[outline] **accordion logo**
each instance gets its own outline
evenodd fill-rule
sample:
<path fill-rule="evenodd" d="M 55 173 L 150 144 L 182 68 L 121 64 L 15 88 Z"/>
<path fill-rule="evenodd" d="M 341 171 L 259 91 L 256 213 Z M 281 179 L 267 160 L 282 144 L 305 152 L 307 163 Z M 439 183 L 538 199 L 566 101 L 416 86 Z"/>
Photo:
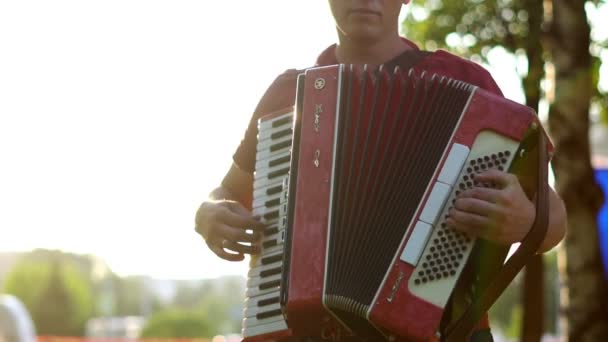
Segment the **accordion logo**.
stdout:
<path fill-rule="evenodd" d="M 387 300 L 390 304 L 392 302 L 399 286 L 405 275 L 403 272 L 399 272 L 399 275 L 397 279 L 392 288 L 391 293 L 387 298 Z"/>

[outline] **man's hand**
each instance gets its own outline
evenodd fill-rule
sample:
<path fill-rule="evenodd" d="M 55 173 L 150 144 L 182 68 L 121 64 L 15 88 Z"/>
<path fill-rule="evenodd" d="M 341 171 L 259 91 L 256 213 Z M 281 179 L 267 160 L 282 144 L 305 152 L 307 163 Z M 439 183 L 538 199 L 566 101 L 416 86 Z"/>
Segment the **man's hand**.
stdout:
<path fill-rule="evenodd" d="M 535 206 L 526 196 L 516 176 L 508 173 L 493 169 L 476 175 L 474 181 L 478 184 L 488 184 L 493 187 L 476 186 L 459 194 L 446 222 L 448 226 L 474 237 L 479 237 L 505 245 L 520 242 L 524 238 L 531 228 L 535 218 Z"/>
<path fill-rule="evenodd" d="M 244 259 L 244 254 L 253 254 L 259 251 L 257 244 L 261 236 L 261 230 L 266 226 L 250 214 L 250 212 L 239 203 L 235 201 L 225 200 L 218 201 L 208 201 L 203 203 L 197 211 L 195 219 L 195 231 L 202 235 L 210 249 L 221 258 L 231 261 L 240 261 Z"/>

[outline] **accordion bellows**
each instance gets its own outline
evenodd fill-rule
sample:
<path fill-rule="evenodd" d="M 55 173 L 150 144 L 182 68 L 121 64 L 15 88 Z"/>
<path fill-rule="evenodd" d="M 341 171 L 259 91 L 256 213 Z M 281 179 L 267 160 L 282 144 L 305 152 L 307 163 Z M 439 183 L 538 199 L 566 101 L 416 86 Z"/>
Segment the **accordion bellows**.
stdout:
<path fill-rule="evenodd" d="M 362 67 L 338 65 L 307 70 L 299 77 L 295 108 L 260 119 L 254 191 L 253 212 L 268 222 L 262 253 L 251 260 L 242 334 L 248 342 L 284 336 L 322 336 L 336 339 L 340 336 L 359 336 L 375 340 L 425 340 L 436 335 L 491 278 L 494 269 L 502 264 L 509 246 L 497 246 L 485 241 L 473 239 L 446 226 L 445 219 L 458 193 L 476 186 L 494 186 L 475 182 L 474 174 L 494 168 L 515 173 L 530 196 L 532 186 L 526 177 L 526 170 L 535 167 L 534 150 L 542 130 L 534 113 L 531 109 L 460 81 L 410 70 L 368 70 Z"/>

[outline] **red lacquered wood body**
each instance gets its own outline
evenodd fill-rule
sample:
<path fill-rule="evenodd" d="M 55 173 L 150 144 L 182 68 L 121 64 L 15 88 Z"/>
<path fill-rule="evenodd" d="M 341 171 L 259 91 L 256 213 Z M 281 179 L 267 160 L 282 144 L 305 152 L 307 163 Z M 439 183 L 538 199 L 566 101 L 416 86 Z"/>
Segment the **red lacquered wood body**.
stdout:
<path fill-rule="evenodd" d="M 243 338 L 242 342 L 269 342 L 278 341 L 281 339 L 293 336 L 291 329 L 286 329 L 288 330 L 283 330 L 265 334 L 254 336 Z"/>
<path fill-rule="evenodd" d="M 297 183 L 293 227 L 288 299 L 286 308 L 289 325 L 296 335 L 324 335 L 337 326 L 331 315 L 324 308 L 322 304 L 326 256 L 327 229 L 329 216 L 331 181 L 337 96 L 338 66 L 315 69 L 307 72 L 304 91 L 306 95 L 301 112 L 301 126 Z"/>
<path fill-rule="evenodd" d="M 387 275 L 369 315 L 370 321 L 386 333 L 395 336 L 396 340 L 419 341 L 427 341 L 434 336 L 438 330 L 444 309 L 419 298 L 409 291 L 408 283 L 413 271 L 414 267 L 398 259 L 411 236 L 406 236 L 396 255 L 395 260 Z M 532 111 L 522 111 L 521 105 L 497 96 L 478 88 L 473 95 L 466 109 L 460 124 L 455 133 L 450 144 L 457 143 L 465 145 L 471 148 L 476 137 L 481 130 L 491 130 L 520 142 L 521 141 L 532 122 L 538 120 Z M 446 159 L 448 150 L 447 149 L 432 179 L 432 183 L 437 180 L 438 174 Z M 417 221 L 422 211 L 422 205 L 412 221 L 412 226 Z M 425 202 L 430 194 L 430 186 L 423 198 Z M 411 226 L 407 234 L 412 232 Z"/>

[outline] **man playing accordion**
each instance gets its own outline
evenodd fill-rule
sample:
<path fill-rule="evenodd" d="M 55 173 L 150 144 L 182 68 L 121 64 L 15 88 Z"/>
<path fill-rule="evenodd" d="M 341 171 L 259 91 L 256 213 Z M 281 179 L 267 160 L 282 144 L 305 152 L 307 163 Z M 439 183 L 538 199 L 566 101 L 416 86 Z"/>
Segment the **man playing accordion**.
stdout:
<path fill-rule="evenodd" d="M 400 8 L 410 0 L 328 0 L 338 31 L 338 42 L 321 52 L 314 66 L 322 66 L 340 64 L 364 64 L 372 66 L 382 65 L 390 70 L 398 66 L 404 69 L 415 67 L 472 84 L 491 93 L 503 95 L 488 72 L 479 65 L 443 51 L 421 52 L 416 44 L 400 36 L 398 32 Z M 257 136 L 257 123 L 259 118 L 294 104 L 298 70 L 289 70 L 278 77 L 268 89 L 255 110 L 243 139 L 233 157 L 233 163 L 219 187 L 212 191 L 196 213 L 196 231 L 202 235 L 208 247 L 220 258 L 231 261 L 242 261 L 246 254 L 256 254 L 259 250 L 259 242 L 264 224 L 247 209 L 251 205 Z M 535 219 L 535 205 L 525 194 L 516 176 L 506 172 L 493 169 L 476 175 L 476 181 L 496 184 L 494 188 L 476 187 L 459 194 L 446 222 L 453 229 L 497 243 L 507 245 L 521 241 L 527 234 Z M 566 215 L 563 203 L 554 190 L 549 190 L 549 222 L 547 232 L 537 253 L 542 253 L 551 249 L 564 237 L 566 226 Z M 472 341 L 492 341 L 486 317 L 471 336 Z"/>

